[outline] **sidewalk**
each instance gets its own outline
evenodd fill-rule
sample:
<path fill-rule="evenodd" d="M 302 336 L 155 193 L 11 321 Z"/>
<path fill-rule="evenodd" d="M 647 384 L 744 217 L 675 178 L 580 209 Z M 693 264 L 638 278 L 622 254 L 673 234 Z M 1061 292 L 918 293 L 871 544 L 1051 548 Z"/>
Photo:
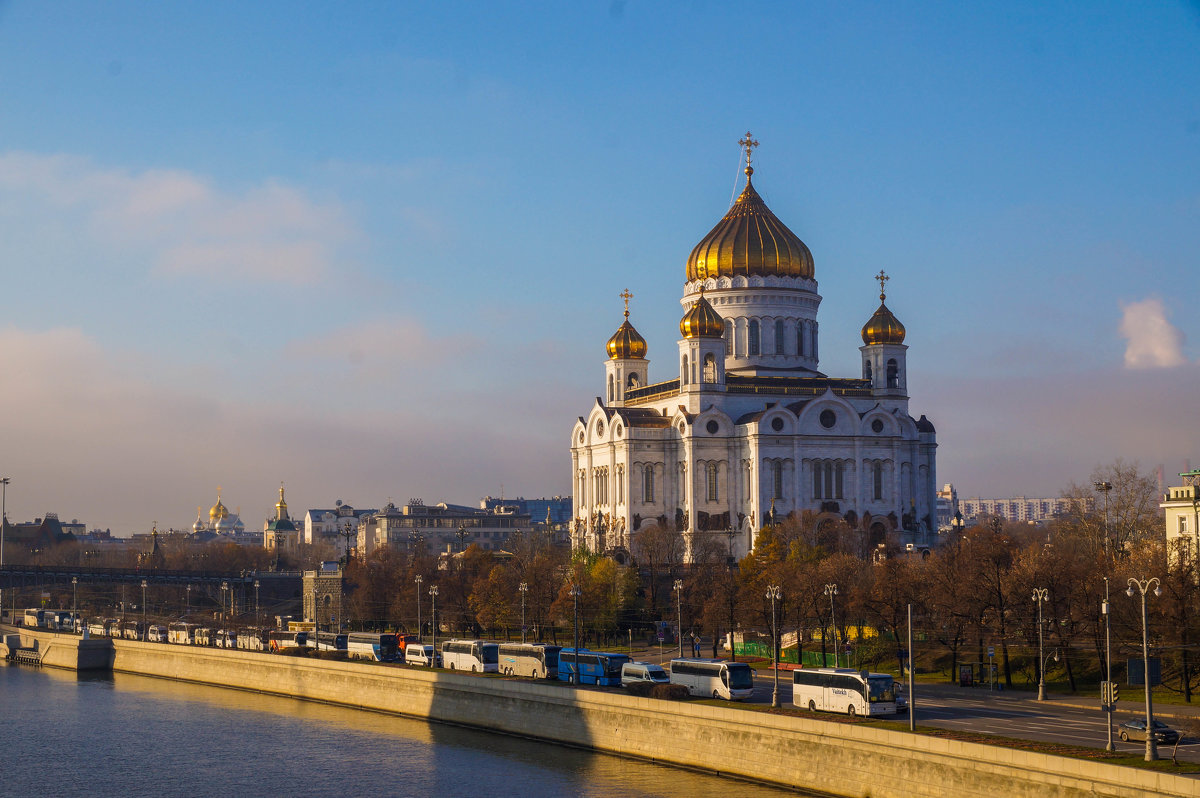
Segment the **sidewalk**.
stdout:
<path fill-rule="evenodd" d="M 916 701 L 919 710 L 921 697 L 926 696 L 1022 703 L 1043 704 L 1069 708 L 1102 711 L 1099 696 L 1089 696 L 1081 693 L 1076 695 L 1047 692 L 1045 702 L 1038 702 L 1036 690 L 1012 690 L 992 691 L 985 686 L 977 687 L 961 687 L 955 684 L 918 682 L 916 686 Z M 1189 720 L 1200 717 L 1200 694 L 1197 703 L 1190 704 L 1176 704 L 1156 703 L 1153 708 L 1155 719 Z M 1126 691 L 1117 705 L 1114 715 L 1144 716 L 1143 692 L 1139 689 L 1122 686 Z"/>

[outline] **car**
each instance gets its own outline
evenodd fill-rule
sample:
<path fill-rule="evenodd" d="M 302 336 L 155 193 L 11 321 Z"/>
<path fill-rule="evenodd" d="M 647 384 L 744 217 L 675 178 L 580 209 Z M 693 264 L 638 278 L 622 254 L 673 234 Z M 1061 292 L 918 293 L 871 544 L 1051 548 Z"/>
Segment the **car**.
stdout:
<path fill-rule="evenodd" d="M 441 655 L 435 653 L 432 645 L 424 645 L 417 643 L 410 643 L 405 647 L 404 660 L 407 664 L 413 665 L 430 666 L 431 661 L 437 666 L 441 666 Z"/>
<path fill-rule="evenodd" d="M 1146 737 L 1146 720 L 1142 718 L 1124 722 L 1118 726 L 1120 739 L 1124 741 L 1137 740 L 1145 741 Z M 1153 724 L 1154 734 L 1156 742 L 1172 744 L 1179 740 L 1179 733 L 1160 721 L 1155 720 Z"/>
<path fill-rule="evenodd" d="M 645 682 L 667 684 L 670 680 L 668 674 L 660 665 L 646 662 L 627 662 L 622 665 L 621 678 L 622 687 L 627 687 L 632 684 Z"/>

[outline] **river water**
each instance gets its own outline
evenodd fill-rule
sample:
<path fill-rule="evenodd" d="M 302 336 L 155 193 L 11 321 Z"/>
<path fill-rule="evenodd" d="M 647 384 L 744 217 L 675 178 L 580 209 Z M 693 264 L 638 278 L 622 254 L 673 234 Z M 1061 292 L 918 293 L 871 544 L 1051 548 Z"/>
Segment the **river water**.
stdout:
<path fill-rule="evenodd" d="M 243 798 L 266 796 L 425 796 L 429 798 L 511 796 L 535 798 L 555 796 L 695 798 L 705 796 L 768 798 L 794 793 L 554 745 L 410 719 L 271 696 L 123 674 L 82 675 L 50 668 L 37 669 L 0 663 L 0 795 L 61 796 L 225 796 Z"/>

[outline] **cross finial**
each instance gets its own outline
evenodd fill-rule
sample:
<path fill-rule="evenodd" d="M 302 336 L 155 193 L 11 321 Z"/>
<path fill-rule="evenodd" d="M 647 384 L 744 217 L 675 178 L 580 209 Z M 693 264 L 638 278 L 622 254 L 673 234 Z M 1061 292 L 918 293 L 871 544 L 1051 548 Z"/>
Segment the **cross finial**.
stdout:
<path fill-rule="evenodd" d="M 629 313 L 629 300 L 634 296 L 626 287 L 618 296 L 624 300 L 624 314 L 627 319 Z"/>
<path fill-rule="evenodd" d="M 753 173 L 753 169 L 751 165 L 753 148 L 759 146 L 759 142 L 753 139 L 751 132 L 747 131 L 744 138 L 739 140 L 739 145 L 745 150 L 746 164 L 745 172 L 749 178 Z"/>
<path fill-rule="evenodd" d="M 885 283 L 890 279 L 882 269 L 875 279 L 879 281 L 881 292 L 880 297 L 881 301 L 885 300 L 886 295 L 885 292 Z"/>

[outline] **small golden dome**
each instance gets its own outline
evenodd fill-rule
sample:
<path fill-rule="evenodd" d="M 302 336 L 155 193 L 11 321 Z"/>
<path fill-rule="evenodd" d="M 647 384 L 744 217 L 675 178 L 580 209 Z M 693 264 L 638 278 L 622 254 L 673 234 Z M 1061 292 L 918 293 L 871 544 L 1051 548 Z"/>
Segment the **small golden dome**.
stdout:
<path fill-rule="evenodd" d="M 226 518 L 229 513 L 227 509 L 222 503 L 219 494 L 218 497 L 218 502 L 210 509 L 209 514 L 210 521 L 215 521 Z"/>
<path fill-rule="evenodd" d="M 754 170 L 746 166 L 747 184 L 741 195 L 720 222 L 695 247 L 687 260 L 687 281 L 719 277 L 750 276 L 782 276 L 812 279 L 814 275 L 814 262 L 809 248 L 773 214 L 753 187 L 750 177 Z"/>
<path fill-rule="evenodd" d="M 902 344 L 906 334 L 904 326 L 882 302 L 874 314 L 862 328 L 862 339 L 866 345 L 881 344 Z"/>
<path fill-rule="evenodd" d="M 609 357 L 614 360 L 621 359 L 643 359 L 647 352 L 647 344 L 645 340 L 628 321 L 628 310 L 624 321 L 613 336 L 607 341 L 606 348 Z"/>
<path fill-rule="evenodd" d="M 725 325 L 723 318 L 715 311 L 704 295 L 704 291 L 701 287 L 699 298 L 684 315 L 680 323 L 680 329 L 684 338 L 715 338 L 723 336 Z"/>

